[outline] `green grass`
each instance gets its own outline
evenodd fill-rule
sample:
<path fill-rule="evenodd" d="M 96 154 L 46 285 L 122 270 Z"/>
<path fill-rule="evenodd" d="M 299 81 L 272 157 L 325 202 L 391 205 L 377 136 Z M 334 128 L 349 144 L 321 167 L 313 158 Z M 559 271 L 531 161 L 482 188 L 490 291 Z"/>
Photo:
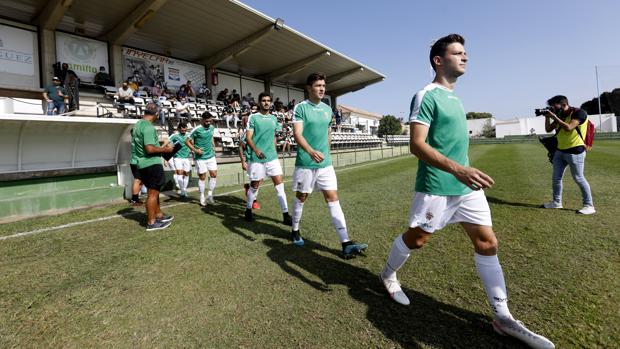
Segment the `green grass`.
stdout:
<path fill-rule="evenodd" d="M 215 205 L 202 209 L 195 203 L 172 206 L 165 211 L 176 216 L 171 229 L 147 233 L 141 213 L 0 242 L 0 347 L 99 347 L 320 348 L 397 347 L 522 348 L 521 342 L 494 334 L 490 324 L 490 310 L 474 266 L 472 245 L 459 226 L 450 226 L 437 233 L 425 248 L 414 253 L 398 275 L 413 304 L 406 308 L 391 302 L 377 280 L 394 238 L 405 229 L 417 164 L 414 158 L 406 157 L 339 172 L 339 193 L 352 237 L 370 244 L 367 256 L 348 261 L 340 260 L 337 237 L 320 194 L 311 196 L 304 209 L 302 229 L 307 245 L 296 249 L 288 243 L 288 228 L 282 225 L 273 187 L 265 184 L 259 195 L 262 206 L 253 225 L 243 221 L 243 192 L 219 197 Z M 537 208 L 550 197 L 551 166 L 539 144 L 471 146 L 471 163 L 491 175 L 497 184 L 487 192 L 500 245 L 500 258 L 506 276 L 512 314 L 555 342 L 557 347 L 611 348 L 620 344 L 620 249 L 618 208 L 620 161 L 620 142 L 598 142 L 588 155 L 585 173 L 593 189 L 597 215 L 577 217 L 573 210 L 580 207 L 580 194 L 569 174 L 565 179 L 565 209 L 550 211 Z M 124 205 L 118 205 L 0 225 L 0 236 L 132 211 Z M 220 194 L 237 188 L 217 188 Z M 163 205 L 177 202 L 172 198 Z"/>

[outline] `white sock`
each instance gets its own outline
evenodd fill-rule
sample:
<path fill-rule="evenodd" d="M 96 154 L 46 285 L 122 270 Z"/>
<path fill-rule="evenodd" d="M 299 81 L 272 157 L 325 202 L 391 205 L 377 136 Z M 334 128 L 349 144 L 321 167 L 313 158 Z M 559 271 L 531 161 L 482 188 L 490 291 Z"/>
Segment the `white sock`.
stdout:
<path fill-rule="evenodd" d="M 288 207 L 286 194 L 284 189 L 284 185 L 285 184 L 281 183 L 277 185 L 276 184 L 275 189 L 277 194 L 277 198 L 280 206 L 283 213 L 287 213 L 288 211 Z"/>
<path fill-rule="evenodd" d="M 476 267 L 483 284 L 490 304 L 496 316 L 512 318 L 507 305 L 508 300 L 507 293 L 502 269 L 498 259 L 497 255 L 489 256 L 485 256 L 475 253 L 475 261 Z"/>
<path fill-rule="evenodd" d="M 384 279 L 396 279 L 396 273 L 406 262 L 410 255 L 410 250 L 404 242 L 403 237 L 403 233 L 395 238 L 385 267 L 381 274 Z"/>
<path fill-rule="evenodd" d="M 256 188 L 256 189 L 251 186 L 250 187 L 248 190 L 248 194 L 247 199 L 246 208 L 251 209 L 252 207 L 253 202 L 256 200 L 258 194 L 259 188 Z"/>
<path fill-rule="evenodd" d="M 302 216 L 303 208 L 304 203 L 300 201 L 296 196 L 293 201 L 292 223 L 292 230 L 295 231 L 299 230 L 300 221 Z"/>
<path fill-rule="evenodd" d="M 189 176 L 183 176 L 183 185 L 182 189 L 186 194 L 187 190 L 189 181 Z"/>
<path fill-rule="evenodd" d="M 347 230 L 345 217 L 338 200 L 327 203 L 330 214 L 332 219 L 332 223 L 333 223 L 339 236 L 340 242 L 343 243 L 349 241 L 348 231 Z"/>
<path fill-rule="evenodd" d="M 183 191 L 184 185 L 183 187 L 184 180 L 184 176 L 182 175 L 176 175 L 176 182 L 177 188 Z"/>
<path fill-rule="evenodd" d="M 199 180 L 198 184 L 199 190 L 201 196 L 204 196 L 205 186 L 205 180 Z"/>
<path fill-rule="evenodd" d="M 173 176 L 174 182 L 174 184 L 177 190 L 180 189 L 179 182 L 179 175 L 175 173 Z"/>
<path fill-rule="evenodd" d="M 211 197 L 213 196 L 213 192 L 216 186 L 216 178 L 212 177 L 210 177 L 208 183 L 208 196 Z"/>

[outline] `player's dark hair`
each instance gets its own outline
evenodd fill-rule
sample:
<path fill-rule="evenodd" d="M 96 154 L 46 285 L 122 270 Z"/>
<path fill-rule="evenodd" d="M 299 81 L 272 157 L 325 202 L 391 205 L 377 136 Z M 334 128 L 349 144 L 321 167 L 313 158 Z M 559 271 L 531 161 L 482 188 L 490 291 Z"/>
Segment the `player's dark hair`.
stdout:
<path fill-rule="evenodd" d="M 568 105 L 568 100 L 566 96 L 561 95 L 557 95 L 547 100 L 547 104 L 550 106 L 556 104 L 564 104 Z"/>
<path fill-rule="evenodd" d="M 208 119 L 212 118 L 212 114 L 210 112 L 206 111 L 202 113 L 201 118 L 204 119 Z"/>
<path fill-rule="evenodd" d="M 321 80 L 326 81 L 326 77 L 324 73 L 317 72 L 311 74 L 307 77 L 306 84 L 308 86 L 312 86 L 315 81 L 319 81 Z"/>
<path fill-rule="evenodd" d="M 263 97 L 269 97 L 271 101 L 271 95 L 269 93 L 265 92 L 261 92 L 258 97 L 258 101 L 261 102 Z"/>
<path fill-rule="evenodd" d="M 430 52 L 430 61 L 432 68 L 436 71 L 435 63 L 433 61 L 434 56 L 444 57 L 447 48 L 450 44 L 455 43 L 460 43 L 461 45 L 465 45 L 465 39 L 461 35 L 457 34 L 451 34 L 438 39 L 432 46 Z"/>
<path fill-rule="evenodd" d="M 180 122 L 178 125 L 177 129 L 187 128 L 187 123 L 185 122 Z"/>
<path fill-rule="evenodd" d="M 158 105 L 152 102 L 146 105 L 144 110 L 144 114 L 149 115 L 157 115 L 158 113 Z"/>

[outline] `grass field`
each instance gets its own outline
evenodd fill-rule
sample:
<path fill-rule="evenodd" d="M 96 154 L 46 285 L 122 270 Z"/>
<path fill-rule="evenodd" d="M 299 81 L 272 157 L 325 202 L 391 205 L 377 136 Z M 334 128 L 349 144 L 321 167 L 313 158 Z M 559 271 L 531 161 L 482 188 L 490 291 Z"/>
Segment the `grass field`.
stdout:
<path fill-rule="evenodd" d="M 194 202 L 188 204 L 166 199 L 163 206 L 175 204 L 164 211 L 177 217 L 169 230 L 145 233 L 143 214 L 123 204 L 0 225 L 0 237 L 66 224 L 122 214 L 118 217 L 0 241 L 0 348 L 52 347 L 124 347 L 169 348 L 174 347 L 249 348 L 522 348 L 519 341 L 496 335 L 490 325 L 490 311 L 474 265 L 471 244 L 459 226 L 451 226 L 438 233 L 423 250 L 416 251 L 398 275 L 413 304 L 407 308 L 391 302 L 376 277 L 383 266 L 394 237 L 405 229 L 417 164 L 411 156 L 339 170 L 339 193 L 352 238 L 370 244 L 368 255 L 347 261 L 338 258 L 339 244 L 321 195 L 312 195 L 304 208 L 302 231 L 307 246 L 295 249 L 288 241 L 288 228 L 279 223 L 281 217 L 272 185 L 265 185 L 259 195 L 263 208 L 256 212 L 257 222 L 250 224 L 243 221 L 243 192 L 218 196 L 216 204 L 203 209 Z M 553 340 L 558 348 L 612 348 L 620 344 L 620 257 L 619 218 L 620 142 L 598 142 L 587 158 L 586 175 L 593 189 L 597 215 L 577 216 L 574 212 L 581 204 L 578 188 L 566 174 L 564 210 L 544 210 L 537 207 L 550 198 L 551 167 L 540 145 L 473 145 L 470 154 L 472 164 L 491 175 L 497 184 L 487 192 L 500 245 L 500 258 L 506 277 L 512 313 L 531 328 Z M 225 193 L 239 188 L 216 188 L 216 192 Z"/>

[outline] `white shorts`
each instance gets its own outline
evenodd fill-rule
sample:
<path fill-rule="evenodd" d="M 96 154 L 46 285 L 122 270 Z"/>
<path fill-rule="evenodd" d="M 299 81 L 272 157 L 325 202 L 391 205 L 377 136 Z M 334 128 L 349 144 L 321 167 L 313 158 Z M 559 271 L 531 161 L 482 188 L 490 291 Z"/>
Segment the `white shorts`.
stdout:
<path fill-rule="evenodd" d="M 292 181 L 292 190 L 296 192 L 307 193 L 307 194 L 312 193 L 313 189 L 324 191 L 325 190 L 337 190 L 337 178 L 333 166 L 327 166 L 329 167 L 314 169 L 309 169 L 296 167 L 293 174 Z"/>
<path fill-rule="evenodd" d="M 177 170 L 181 170 L 188 173 L 191 172 L 191 164 L 189 158 L 173 158 L 174 164 L 174 169 Z"/>
<path fill-rule="evenodd" d="M 412 228 L 419 227 L 426 232 L 431 233 L 444 227 L 449 224 L 462 222 L 485 226 L 492 226 L 492 222 L 490 209 L 483 190 L 478 190 L 462 196 L 442 196 L 423 193 L 415 192 L 412 202 L 409 219 L 409 226 Z"/>
<path fill-rule="evenodd" d="M 215 156 L 205 160 L 195 160 L 197 171 L 198 174 L 202 174 L 207 172 L 210 171 L 216 171 L 217 169 L 217 165 L 216 158 Z"/>
<path fill-rule="evenodd" d="M 248 172 L 249 177 L 251 181 L 257 181 L 261 180 L 267 176 L 271 177 L 276 176 L 282 175 L 283 173 L 281 165 L 278 159 L 274 159 L 274 160 L 264 163 L 253 162 L 249 163 Z"/>
<path fill-rule="evenodd" d="M 169 168 L 173 170 L 173 171 L 176 170 L 175 164 L 174 162 L 174 158 L 171 158 L 171 159 L 167 161 Z M 164 161 L 166 161 L 165 159 Z"/>

